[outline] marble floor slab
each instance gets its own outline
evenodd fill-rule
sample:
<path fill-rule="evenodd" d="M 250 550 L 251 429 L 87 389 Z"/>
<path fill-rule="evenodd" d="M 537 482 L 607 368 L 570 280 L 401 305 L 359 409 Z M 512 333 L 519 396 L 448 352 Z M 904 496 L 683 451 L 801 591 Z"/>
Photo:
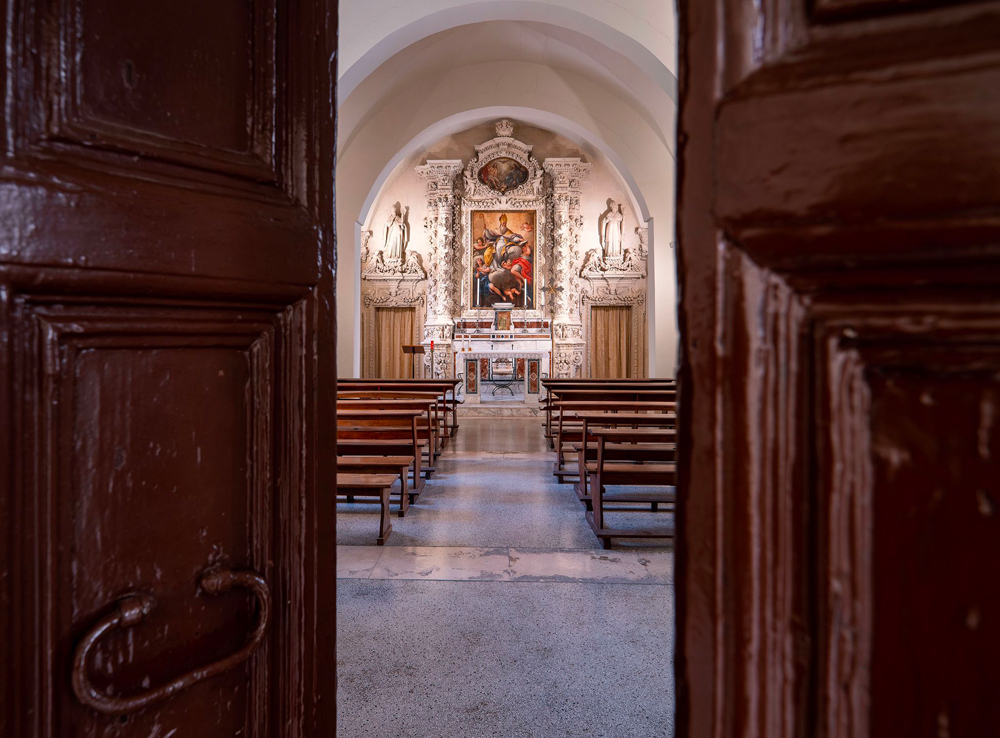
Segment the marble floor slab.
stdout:
<path fill-rule="evenodd" d="M 501 581 L 510 580 L 508 548 L 430 547 L 386 547 L 370 575 L 371 579 L 411 579 L 454 581 Z"/>
<path fill-rule="evenodd" d="M 527 549 L 511 548 L 509 552 L 512 581 L 556 582 L 632 583 L 643 584 L 668 584 L 672 582 L 672 553 L 645 553 L 634 551 L 575 550 Z M 650 563 L 656 561 L 652 569 Z"/>
<path fill-rule="evenodd" d="M 359 578 L 364 579 L 368 578 L 376 564 L 383 550 L 382 548 L 373 546 L 337 546 L 336 561 L 337 578 Z"/>
<path fill-rule="evenodd" d="M 496 547 L 486 548 L 464 547 L 392 547 L 338 546 L 337 578 L 385 580 L 552 582 L 627 584 L 671 584 L 673 580 L 673 556 L 672 552 L 539 549 Z"/>

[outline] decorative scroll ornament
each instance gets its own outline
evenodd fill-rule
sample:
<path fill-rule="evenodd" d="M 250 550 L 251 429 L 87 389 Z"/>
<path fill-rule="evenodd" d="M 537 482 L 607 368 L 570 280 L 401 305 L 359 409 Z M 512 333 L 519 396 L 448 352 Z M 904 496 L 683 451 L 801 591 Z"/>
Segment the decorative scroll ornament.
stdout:
<path fill-rule="evenodd" d="M 362 251 L 361 260 L 362 264 L 367 263 L 370 257 L 370 250 L 369 246 L 370 240 L 374 232 L 370 230 L 361 231 L 361 243 Z"/>
<path fill-rule="evenodd" d="M 508 119 L 503 119 L 495 124 L 495 129 L 497 137 L 512 137 L 515 129 L 515 124 Z"/>
<path fill-rule="evenodd" d="M 635 231 L 639 241 L 639 256 L 644 259 L 648 257 L 648 227 L 642 226 L 637 226 Z"/>
<path fill-rule="evenodd" d="M 646 273 L 645 265 L 646 257 L 640 253 L 638 249 L 626 249 L 621 257 L 602 257 L 598 249 L 589 249 L 585 256 L 578 275 L 585 279 L 604 278 L 635 279 L 645 277 Z"/>
<path fill-rule="evenodd" d="M 421 255 L 414 251 L 407 252 L 406 260 L 392 259 L 386 259 L 382 250 L 375 253 L 375 258 L 370 261 L 361 278 L 369 280 L 383 279 L 400 280 L 422 280 L 427 279 L 427 273 L 424 267 Z"/>

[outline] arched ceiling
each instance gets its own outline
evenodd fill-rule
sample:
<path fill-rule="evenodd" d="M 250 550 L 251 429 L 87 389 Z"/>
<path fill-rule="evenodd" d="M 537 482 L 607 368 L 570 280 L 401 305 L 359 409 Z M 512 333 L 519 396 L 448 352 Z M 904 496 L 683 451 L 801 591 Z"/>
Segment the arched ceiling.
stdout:
<path fill-rule="evenodd" d="M 440 123 L 449 119 L 466 124 L 469 112 L 495 108 L 520 109 L 526 122 L 544 126 L 543 119 L 560 122 L 552 129 L 573 139 L 620 176 L 623 186 L 651 205 L 640 210 L 647 219 L 673 199 L 673 143 L 676 106 L 672 98 L 629 59 L 592 38 L 568 29 L 538 22 L 492 21 L 453 28 L 424 38 L 396 54 L 363 80 L 339 108 L 338 167 L 352 186 L 348 192 L 341 190 L 338 214 L 354 220 L 365 220 L 365 203 L 370 203 L 391 162 L 401 163 L 416 141 L 425 141 L 431 129 L 439 136 L 461 129 L 442 130 Z"/>
<path fill-rule="evenodd" d="M 456 70 L 467 69 L 472 77 L 476 65 L 508 65 L 512 73 L 506 85 L 517 84 L 517 68 L 529 65 L 585 81 L 590 85 L 605 89 L 618 99 L 616 109 L 601 111 L 592 107 L 590 113 L 598 117 L 627 110 L 643 118 L 669 149 L 676 102 L 638 67 L 626 57 L 585 35 L 554 25 L 530 22 L 493 21 L 453 28 L 422 39 L 387 61 L 362 82 L 340 106 L 340 150 L 348 148 L 357 128 L 373 117 L 385 106 L 395 106 L 408 95 L 418 95 L 423 105 L 432 105 L 436 99 L 451 92 L 449 85 L 462 82 Z M 520 79 L 531 89 L 537 88 L 539 77 L 527 79 Z M 460 91 L 467 93 L 477 91 L 472 87 Z"/>
<path fill-rule="evenodd" d="M 506 20 L 544 23 L 580 33 L 627 57 L 672 98 L 676 99 L 676 55 L 677 51 L 676 14 L 672 3 L 643 0 L 426 0 L 401 4 L 396 0 L 343 0 L 340 4 L 339 99 L 346 99 L 363 80 L 400 51 L 434 34 L 461 26 L 499 20 Z"/>

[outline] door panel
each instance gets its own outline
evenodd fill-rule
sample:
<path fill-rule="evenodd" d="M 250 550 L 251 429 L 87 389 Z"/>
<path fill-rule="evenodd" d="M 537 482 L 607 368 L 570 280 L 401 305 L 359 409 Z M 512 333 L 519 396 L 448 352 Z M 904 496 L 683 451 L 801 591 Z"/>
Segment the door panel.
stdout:
<path fill-rule="evenodd" d="M 1000 646 L 996 581 L 1000 542 L 993 406 L 1000 393 L 1000 137 L 1000 46 L 1000 2 L 892 3 L 858 0 L 681 3 L 682 79 L 678 256 L 682 298 L 680 517 L 684 532 L 678 548 L 678 726 L 680 735 L 771 736 L 978 736 L 1000 732 L 1000 714 L 988 695 Z"/>
<path fill-rule="evenodd" d="M 44 431 L 44 448 L 60 448 L 60 459 L 53 459 L 53 525 L 43 524 L 43 530 L 54 530 L 61 556 L 53 576 L 57 625 L 53 634 L 73 632 L 75 624 L 93 624 L 120 596 L 139 591 L 155 598 L 155 607 L 145 623 L 105 637 L 96 648 L 89 676 L 98 689 L 124 695 L 151 688 L 238 651 L 253 625 L 253 599 L 239 591 L 224 597 L 208 597 L 197 587 L 201 573 L 212 566 L 255 570 L 270 580 L 271 446 L 269 389 L 273 384 L 273 325 L 177 322 L 180 315 L 140 313 L 126 316 L 118 309 L 84 316 L 73 310 L 43 317 L 47 333 L 62 346 L 47 346 L 47 354 L 60 356 L 59 374 L 41 398 L 41 407 L 57 406 L 63 410 Z M 156 723 L 211 702 L 216 722 L 234 735 L 249 732 L 254 720 L 248 708 L 266 695 L 266 669 L 241 668 L 185 691 L 158 710 L 131 717 L 126 730 L 117 721 L 76 705 L 68 721 L 100 734 L 100 726 L 112 725 L 119 735 L 148 735 Z M 266 645 L 254 657 L 261 666 L 267 663 Z"/>
<path fill-rule="evenodd" d="M 277 181 L 275 140 L 277 93 L 277 42 L 275 0 L 230 1 L 205 4 L 188 0 L 143 6 L 121 2 L 73 0 L 58 4 L 26 6 L 9 31 L 23 74 L 9 82 L 19 94 L 19 111 L 7 122 L 19 135 L 18 149 L 26 155 L 59 152 L 63 155 L 90 159 L 95 152 L 112 150 L 170 161 L 195 168 L 273 184 Z M 131 168 L 147 173 L 149 162 L 134 161 Z M 174 176 L 184 176 L 183 169 L 175 169 Z"/>
<path fill-rule="evenodd" d="M 997 489 L 981 486 L 983 479 L 996 476 L 994 460 L 1000 448 L 993 426 L 999 388 L 990 366 L 996 366 L 998 345 L 993 345 L 992 357 L 985 357 L 973 346 L 969 362 L 939 355 L 940 366 L 894 366 L 871 379 L 874 463 L 873 484 L 879 492 L 873 503 L 873 555 L 872 734 L 917 734 L 927 725 L 946 725 L 951 735 L 978 735 L 984 726 L 1000 726 L 1000 710 L 989 674 L 995 667 L 994 652 L 982 644 L 997 640 L 998 601 L 988 594 L 1000 579 L 1000 560 L 995 555 Z M 955 679 L 956 666 L 982 678 L 975 680 Z M 947 601 L 930 608 L 943 591 L 949 594 Z M 962 545 L 940 546 L 940 540 L 960 541 Z M 899 613 L 921 614 L 916 617 L 899 618 Z M 949 429 L 943 439 L 940 428 Z"/>
<path fill-rule="evenodd" d="M 217 159 L 208 166 L 217 170 L 223 168 L 225 157 L 243 156 L 246 165 L 256 161 L 262 172 L 268 172 L 270 152 L 265 132 L 273 127 L 273 27 L 267 27 L 266 18 L 274 13 L 273 2 L 243 2 L 235 0 L 205 4 L 190 0 L 162 5 L 124 5 L 110 9 L 87 2 L 68 3 L 64 26 L 65 57 L 58 61 L 70 68 L 63 99 L 68 106 L 56 135 L 68 137 L 64 125 L 84 141 L 163 152 L 166 157 L 178 157 L 184 148 Z M 117 68 L 120 75 L 108 75 Z"/>
<path fill-rule="evenodd" d="M 334 731 L 333 617 L 334 509 L 323 493 L 334 480 L 333 111 L 336 8 L 328 0 L 145 4 L 107 0 L 75 0 L 63 3 L 4 3 L 6 109 L 0 178 L 0 454 L 6 479 L 0 491 L 0 735 L 21 738 L 84 736 L 328 736 Z M 154 703 L 108 706 L 111 697 L 135 698 L 234 655 L 238 656 Z"/>

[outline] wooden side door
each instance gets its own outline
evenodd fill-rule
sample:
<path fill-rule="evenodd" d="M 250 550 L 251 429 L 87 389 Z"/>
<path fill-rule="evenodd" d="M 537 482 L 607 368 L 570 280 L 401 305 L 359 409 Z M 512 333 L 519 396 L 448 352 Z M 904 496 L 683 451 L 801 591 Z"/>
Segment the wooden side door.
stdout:
<path fill-rule="evenodd" d="M 1000 415 L 1000 3 L 933 0 L 681 0 L 681 114 L 679 130 L 679 261 L 682 333 L 680 514 L 683 536 L 678 549 L 678 728 L 685 736 L 983 736 L 1000 734 L 996 665 L 1000 659 Z"/>
<path fill-rule="evenodd" d="M 6 0 L 0 18 L 4 42 L 0 199 L 0 735 L 11 737 L 332 736 L 335 723 L 333 651 L 334 537 L 332 490 L 334 481 L 333 120 L 336 5 L 332 0 L 170 0 Z"/>

